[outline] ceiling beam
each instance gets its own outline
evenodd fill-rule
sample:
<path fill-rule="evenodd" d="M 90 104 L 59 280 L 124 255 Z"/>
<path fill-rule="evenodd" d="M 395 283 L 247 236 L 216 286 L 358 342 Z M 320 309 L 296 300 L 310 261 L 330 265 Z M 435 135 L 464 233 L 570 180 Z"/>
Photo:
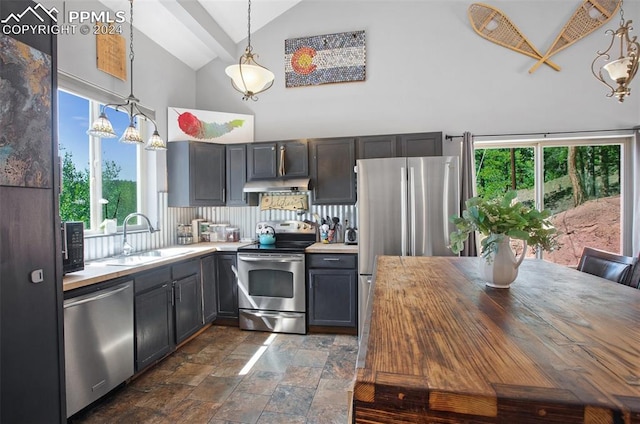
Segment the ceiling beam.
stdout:
<path fill-rule="evenodd" d="M 162 2 L 163 6 L 170 10 L 173 14 L 203 42 L 225 62 L 234 62 L 237 60 L 236 55 L 236 45 L 233 41 L 203 7 L 197 1 L 189 0 L 177 0 L 177 2 Z"/>

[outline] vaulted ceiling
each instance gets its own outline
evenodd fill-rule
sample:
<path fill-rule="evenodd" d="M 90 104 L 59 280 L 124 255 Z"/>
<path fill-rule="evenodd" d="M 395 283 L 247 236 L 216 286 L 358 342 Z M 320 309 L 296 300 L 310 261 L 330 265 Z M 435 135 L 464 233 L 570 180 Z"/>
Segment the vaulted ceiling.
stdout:
<path fill-rule="evenodd" d="M 135 0 L 133 21 L 135 30 L 143 33 L 191 68 L 197 70 L 212 60 L 219 57 L 226 62 L 238 61 L 237 44 L 247 37 L 247 20 L 248 2 L 244 0 Z M 302 0 L 251 0 L 251 30 L 252 34 L 301 1 Z M 129 0 L 99 0 L 103 4 L 113 11 L 126 10 L 128 17 Z"/>

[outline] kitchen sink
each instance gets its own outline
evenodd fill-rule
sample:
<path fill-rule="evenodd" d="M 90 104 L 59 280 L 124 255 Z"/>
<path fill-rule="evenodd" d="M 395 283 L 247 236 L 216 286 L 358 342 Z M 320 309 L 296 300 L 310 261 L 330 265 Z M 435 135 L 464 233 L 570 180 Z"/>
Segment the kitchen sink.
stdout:
<path fill-rule="evenodd" d="M 166 248 L 164 249 L 160 249 L 134 253 L 130 255 L 118 255 L 101 261 L 102 264 L 116 266 L 133 266 L 140 265 L 168 258 L 184 255 L 193 252 L 193 249 L 177 248 Z"/>

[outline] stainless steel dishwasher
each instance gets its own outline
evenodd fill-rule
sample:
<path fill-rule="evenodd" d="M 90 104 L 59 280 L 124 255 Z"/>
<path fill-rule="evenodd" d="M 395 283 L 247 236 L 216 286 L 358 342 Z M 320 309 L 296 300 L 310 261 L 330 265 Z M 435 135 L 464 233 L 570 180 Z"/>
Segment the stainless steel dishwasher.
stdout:
<path fill-rule="evenodd" d="M 67 418 L 110 391 L 134 374 L 134 312 L 133 281 L 124 281 L 89 293 L 83 292 L 64 301 L 64 323 Z"/>

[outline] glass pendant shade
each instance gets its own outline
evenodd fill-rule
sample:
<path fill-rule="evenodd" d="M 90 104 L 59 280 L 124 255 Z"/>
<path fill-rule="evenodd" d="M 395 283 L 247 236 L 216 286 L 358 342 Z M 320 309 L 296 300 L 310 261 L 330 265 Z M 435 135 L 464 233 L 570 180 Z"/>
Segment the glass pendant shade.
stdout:
<path fill-rule="evenodd" d="M 630 57 L 625 57 L 617 60 L 612 61 L 603 66 L 603 68 L 608 74 L 611 79 L 617 82 L 620 80 L 625 80 L 628 76 L 628 71 L 632 61 Z"/>
<path fill-rule="evenodd" d="M 272 72 L 262 66 L 249 64 L 235 64 L 227 67 L 225 71 L 228 76 L 232 79 L 232 82 L 236 89 L 246 94 L 258 93 L 270 87 L 274 80 L 275 76 Z"/>
<path fill-rule="evenodd" d="M 94 122 L 91 127 L 87 132 L 87 134 L 98 137 L 105 138 L 116 138 L 117 136 L 113 128 L 111 123 L 103 111 L 100 115 Z"/>
<path fill-rule="evenodd" d="M 127 128 L 122 136 L 119 141 L 124 143 L 133 144 L 140 144 L 144 142 L 139 132 L 132 123 Z"/>
<path fill-rule="evenodd" d="M 147 150 L 165 150 L 167 149 L 166 145 L 164 141 L 160 136 L 157 130 L 154 131 L 154 132 L 147 143 L 146 147 L 144 148 Z"/>

